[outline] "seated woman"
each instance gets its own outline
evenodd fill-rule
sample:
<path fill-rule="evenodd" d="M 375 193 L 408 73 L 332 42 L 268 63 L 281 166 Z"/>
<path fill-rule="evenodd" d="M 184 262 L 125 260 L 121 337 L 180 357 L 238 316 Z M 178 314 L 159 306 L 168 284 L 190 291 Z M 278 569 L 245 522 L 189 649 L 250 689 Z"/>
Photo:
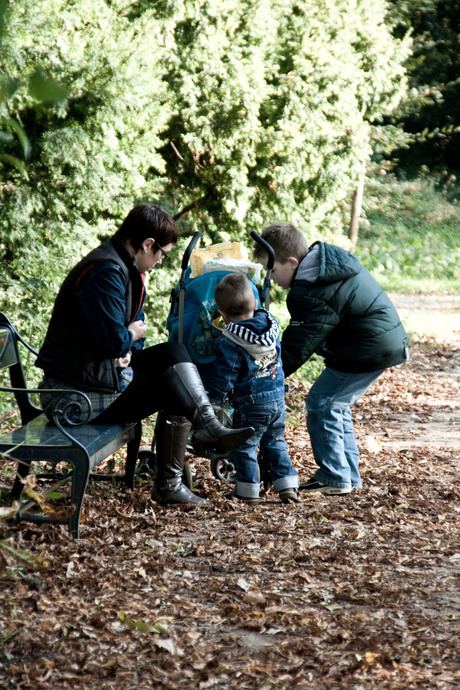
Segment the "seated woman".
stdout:
<path fill-rule="evenodd" d="M 116 233 L 111 238 L 89 253 L 67 275 L 57 295 L 48 329 L 36 363 L 43 371 L 41 401 L 44 411 L 49 413 L 56 394 L 46 389 L 74 388 L 84 391 L 92 402 L 92 421 L 96 423 L 127 423 L 139 421 L 160 410 L 164 411 L 165 420 L 190 421 L 194 428 L 192 442 L 196 448 L 214 448 L 218 452 L 226 453 L 244 442 L 255 431 L 250 427 L 232 430 L 225 427 L 216 418 L 197 371 L 184 346 L 178 343 L 163 343 L 143 349 L 146 331 L 143 309 L 145 297 L 144 281 L 145 273 L 163 262 L 179 235 L 173 218 L 160 206 L 142 203 L 131 210 Z M 191 492 L 182 482 L 184 454 L 168 453 L 168 438 L 164 444 L 159 439 L 158 450 L 163 446 L 164 454 L 158 457 L 159 468 L 153 498 L 162 503 L 210 503 Z"/>

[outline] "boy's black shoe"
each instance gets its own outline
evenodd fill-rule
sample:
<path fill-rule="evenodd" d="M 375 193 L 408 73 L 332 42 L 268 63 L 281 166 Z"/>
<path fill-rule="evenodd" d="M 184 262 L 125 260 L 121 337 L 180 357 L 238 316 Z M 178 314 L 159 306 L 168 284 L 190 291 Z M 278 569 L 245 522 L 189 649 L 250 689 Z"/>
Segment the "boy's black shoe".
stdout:
<path fill-rule="evenodd" d="M 303 491 L 310 492 L 319 492 L 325 495 L 338 495 L 347 494 L 351 492 L 352 490 L 351 486 L 342 488 L 323 484 L 318 481 L 314 479 L 311 479 L 305 483 L 299 485 L 299 489 Z"/>
<path fill-rule="evenodd" d="M 286 504 L 293 503 L 297 503 L 301 502 L 301 498 L 298 489 L 294 488 L 287 488 L 279 491 L 279 497 L 282 503 Z"/>

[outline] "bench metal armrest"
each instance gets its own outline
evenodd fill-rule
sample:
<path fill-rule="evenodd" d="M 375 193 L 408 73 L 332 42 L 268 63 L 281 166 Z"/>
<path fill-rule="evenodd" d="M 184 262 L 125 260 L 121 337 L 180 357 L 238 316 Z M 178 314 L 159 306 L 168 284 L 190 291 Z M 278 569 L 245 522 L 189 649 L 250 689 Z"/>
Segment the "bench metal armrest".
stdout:
<path fill-rule="evenodd" d="M 92 405 L 88 395 L 78 389 L 48 388 L 24 388 L 0 387 L 0 391 L 13 393 L 38 394 L 45 392 L 58 394 L 49 413 L 52 421 L 66 438 L 68 438 L 72 445 L 82 446 L 72 435 L 69 430 L 69 427 L 83 426 L 88 423 L 91 417 Z"/>
<path fill-rule="evenodd" d="M 74 389 L 40 389 L 49 392 L 61 393 L 54 402 L 51 411 L 53 422 L 56 425 L 63 435 L 67 437 L 72 444 L 81 447 L 84 451 L 84 446 L 70 433 L 69 427 L 83 426 L 88 423 L 91 417 L 92 407 L 91 401 L 87 395 L 81 391 Z M 75 396 L 80 397 L 80 399 L 74 400 Z M 75 422 L 75 416 L 79 418 Z"/>

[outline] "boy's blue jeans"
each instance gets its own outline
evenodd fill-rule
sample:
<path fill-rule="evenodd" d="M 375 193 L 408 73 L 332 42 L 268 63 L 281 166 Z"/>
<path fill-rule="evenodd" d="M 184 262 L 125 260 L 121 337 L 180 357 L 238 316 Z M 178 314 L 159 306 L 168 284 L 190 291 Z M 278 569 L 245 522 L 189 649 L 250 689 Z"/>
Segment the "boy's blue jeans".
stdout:
<path fill-rule="evenodd" d="M 383 370 L 361 373 L 347 373 L 327 367 L 320 375 L 311 388 L 306 399 L 307 425 L 315 461 L 319 468 L 313 478 L 323 484 L 341 488 L 361 488 L 362 483 L 359 471 L 359 453 L 354 435 L 351 411 L 350 407 L 358 401 L 381 374 Z"/>
<path fill-rule="evenodd" d="M 249 405 L 239 405 L 236 400 L 233 421 L 234 428 L 252 426 L 256 432 L 244 443 L 234 451 L 233 458 L 236 469 L 236 482 L 235 491 L 238 496 L 246 498 L 255 498 L 259 496 L 260 485 L 257 448 L 271 468 L 271 480 L 276 491 L 299 486 L 298 474 L 292 466 L 284 436 L 286 416 L 284 396 L 279 399 L 254 402 Z"/>

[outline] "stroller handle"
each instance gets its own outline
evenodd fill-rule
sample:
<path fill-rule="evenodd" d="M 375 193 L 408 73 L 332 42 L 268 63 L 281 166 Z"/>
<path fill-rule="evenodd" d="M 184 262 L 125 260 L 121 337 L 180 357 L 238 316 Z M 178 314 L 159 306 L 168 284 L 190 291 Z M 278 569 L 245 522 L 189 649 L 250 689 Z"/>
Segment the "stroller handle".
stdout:
<path fill-rule="evenodd" d="M 182 271 L 186 271 L 190 258 L 191 254 L 202 234 L 198 231 L 196 231 L 193 236 L 183 255 L 181 267 Z"/>
<path fill-rule="evenodd" d="M 250 236 L 259 244 L 260 244 L 267 253 L 268 255 L 267 266 L 266 268 L 268 272 L 272 270 L 275 259 L 275 254 L 273 249 L 270 244 L 263 239 L 256 231 L 251 231 Z"/>
<path fill-rule="evenodd" d="M 259 290 L 262 304 L 268 311 L 270 303 L 271 281 L 271 271 L 273 267 L 275 259 L 275 254 L 273 249 L 270 244 L 266 242 L 263 238 L 254 231 L 251 231 L 250 235 L 256 242 L 261 245 L 268 255 L 265 279 L 263 285 Z"/>
<path fill-rule="evenodd" d="M 196 231 L 188 245 L 183 256 L 181 266 L 181 274 L 179 282 L 178 303 L 178 342 L 183 344 L 183 326 L 184 314 L 185 292 L 185 274 L 187 269 L 191 254 L 201 235 L 200 231 Z"/>

